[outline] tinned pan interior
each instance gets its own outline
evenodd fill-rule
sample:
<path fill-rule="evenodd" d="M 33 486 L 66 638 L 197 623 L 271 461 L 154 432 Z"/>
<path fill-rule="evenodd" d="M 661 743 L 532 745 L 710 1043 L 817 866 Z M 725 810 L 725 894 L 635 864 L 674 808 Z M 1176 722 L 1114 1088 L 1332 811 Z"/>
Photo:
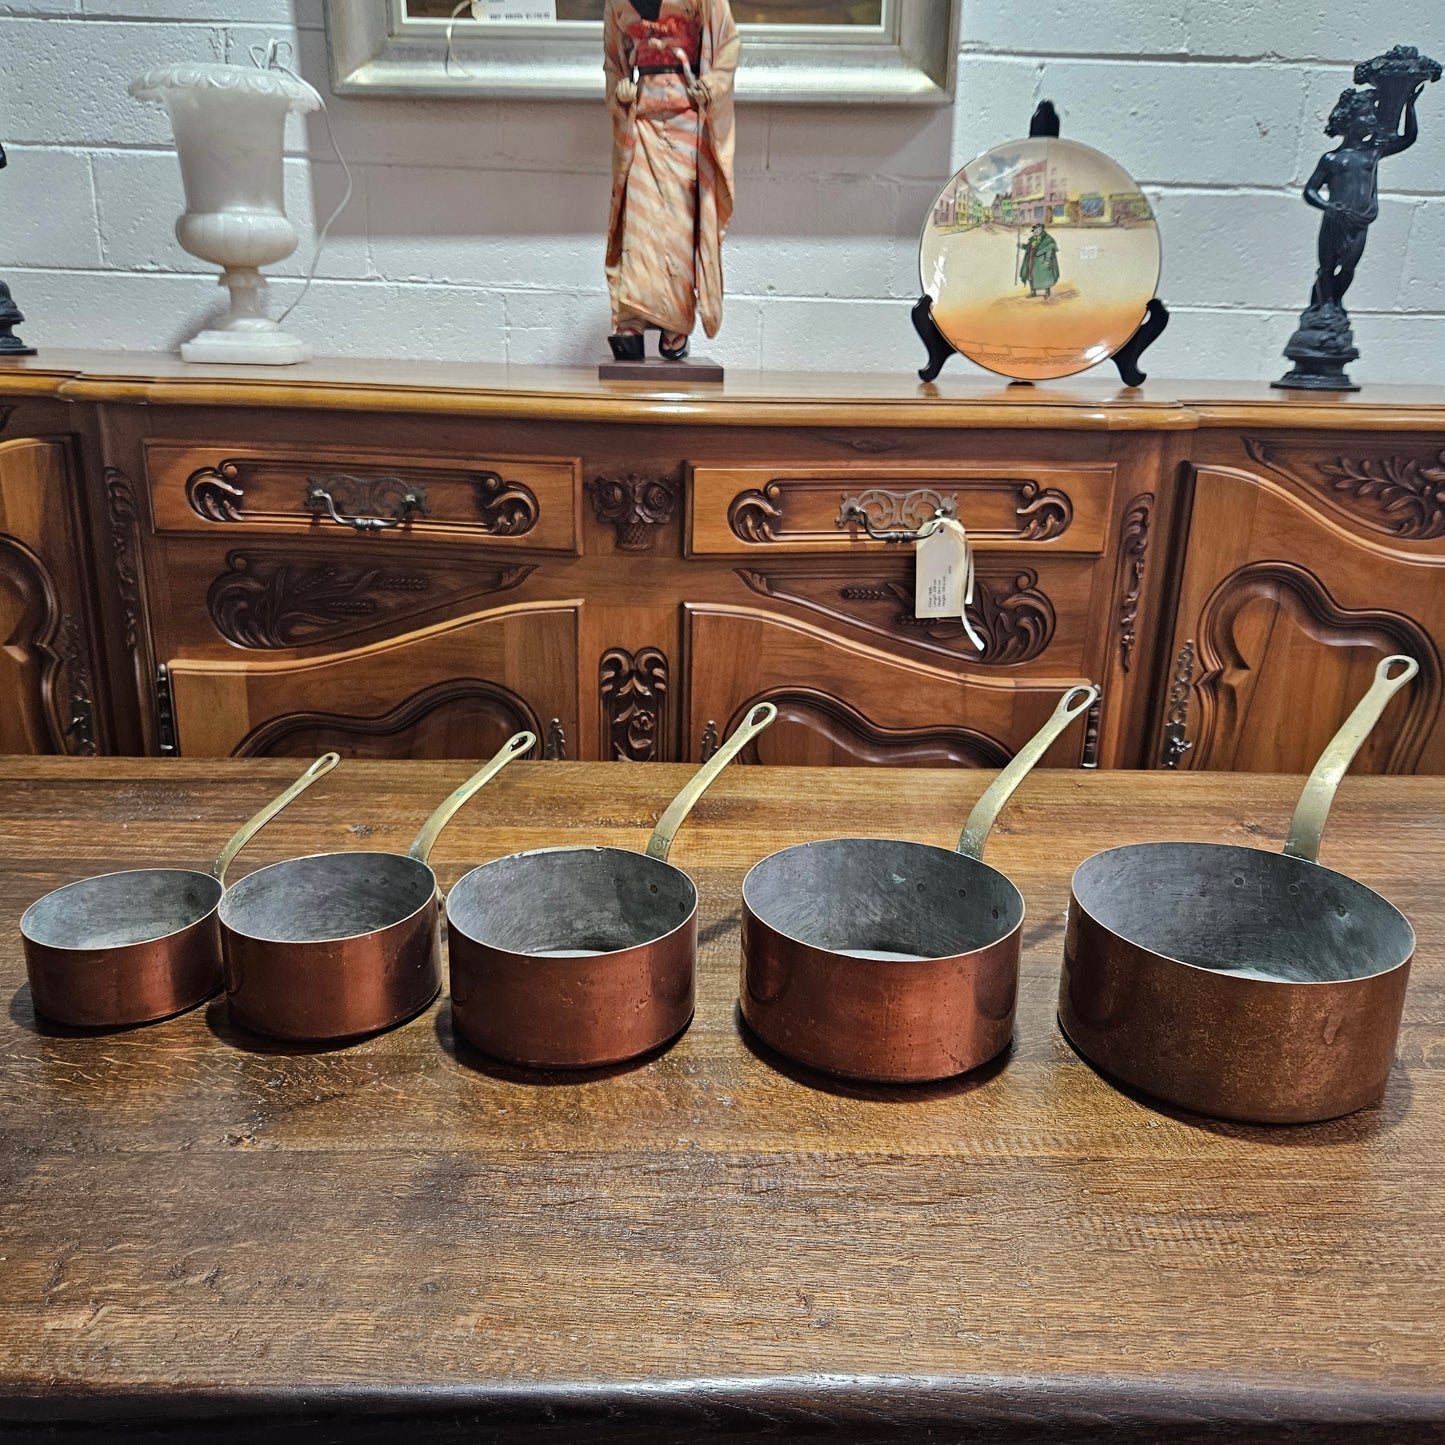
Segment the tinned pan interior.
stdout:
<path fill-rule="evenodd" d="M 1202 1113 L 1255 1122 L 1305 1122 L 1338 1116 L 1369 1103 L 1382 1092 L 1392 1062 L 1415 937 L 1408 922 L 1391 903 L 1353 879 L 1311 862 L 1231 844 L 1134 844 L 1095 855 L 1075 872 L 1059 1008 L 1062 1027 L 1079 1051 L 1104 1071 L 1145 1092 Z"/>
<path fill-rule="evenodd" d="M 931 845 L 892 840 L 840 839 L 798 845 L 765 858 L 744 879 L 742 1011 L 751 1028 L 774 1049 L 811 1066 L 846 1076 L 897 1082 L 936 1079 L 966 1072 L 1000 1053 L 1010 1043 L 1017 992 L 1022 895 L 1004 875 L 980 861 Z"/>
<path fill-rule="evenodd" d="M 625 1060 L 665 1043 L 687 1026 L 695 1003 L 696 889 L 685 873 L 662 861 L 622 849 L 600 847 L 538 850 L 506 857 L 471 871 L 449 892 L 447 907 L 452 1001 L 457 1030 L 474 1046 L 497 1057 L 529 1066 L 586 1067 Z"/>
<path fill-rule="evenodd" d="M 56 1021 L 79 1027 L 118 1027 L 167 1017 L 200 1003 L 221 988 L 221 952 L 215 912 L 223 887 L 211 874 L 185 869 L 134 869 L 84 879 L 52 891 L 28 908 L 20 921 L 31 991 L 37 1011 Z"/>
<path fill-rule="evenodd" d="M 220 907 L 228 1001 L 238 1020 L 250 1029 L 288 1039 L 318 1041 L 373 1032 L 399 1022 L 421 1009 L 439 992 L 441 979 L 436 879 L 429 866 L 405 855 L 375 852 L 325 854 L 288 860 L 250 874 L 227 891 Z"/>

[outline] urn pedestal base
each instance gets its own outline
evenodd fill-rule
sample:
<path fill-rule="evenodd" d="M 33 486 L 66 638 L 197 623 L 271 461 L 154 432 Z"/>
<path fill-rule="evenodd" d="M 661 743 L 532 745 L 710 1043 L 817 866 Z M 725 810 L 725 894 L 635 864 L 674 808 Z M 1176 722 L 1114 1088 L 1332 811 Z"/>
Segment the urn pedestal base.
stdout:
<path fill-rule="evenodd" d="M 309 344 L 278 329 L 262 330 L 207 329 L 181 345 L 180 352 L 183 361 L 190 363 L 210 363 L 256 365 L 288 365 L 312 360 L 313 352 Z"/>

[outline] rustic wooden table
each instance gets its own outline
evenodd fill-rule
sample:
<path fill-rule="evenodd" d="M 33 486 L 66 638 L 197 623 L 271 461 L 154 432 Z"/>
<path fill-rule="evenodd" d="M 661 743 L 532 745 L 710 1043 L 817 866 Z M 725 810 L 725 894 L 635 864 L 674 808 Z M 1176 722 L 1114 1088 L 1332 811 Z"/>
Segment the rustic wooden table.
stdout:
<path fill-rule="evenodd" d="M 276 1047 L 234 1030 L 221 1000 L 159 1025 L 96 1037 L 55 1029 L 33 1017 L 16 922 L 34 896 L 71 878 L 130 864 L 199 864 L 296 769 L 288 762 L 0 760 L 0 1427 L 52 1439 L 129 1429 L 156 1439 L 215 1429 L 223 1439 L 697 1440 L 757 1433 L 852 1440 L 1445 1439 L 1445 916 L 1436 864 L 1445 841 L 1445 778 L 1350 778 L 1340 791 L 1322 857 L 1385 893 L 1413 919 L 1420 941 L 1395 1071 L 1382 1104 L 1330 1125 L 1276 1130 L 1212 1123 L 1123 1096 L 1072 1055 L 1053 1022 L 1069 873 L 1085 855 L 1116 842 L 1186 837 L 1280 847 L 1298 781 L 1213 774 L 1036 774 L 1003 817 L 987 857 L 1017 881 L 1028 902 L 1017 1042 L 1007 1061 L 946 1085 L 892 1089 L 836 1084 L 766 1056 L 741 1034 L 736 1014 L 739 885 L 746 867 L 770 849 L 816 836 L 883 833 L 951 845 L 987 774 L 731 769 L 694 813 L 672 856 L 701 886 L 700 1000 L 694 1025 L 672 1048 L 636 1066 L 579 1076 L 519 1074 L 456 1046 L 445 999 L 394 1032 L 331 1051 Z M 685 767 L 521 763 L 460 815 L 432 855 L 445 886 L 470 864 L 522 847 L 597 840 L 639 847 Z M 424 814 L 467 770 L 460 763 L 343 764 L 242 855 L 248 865 L 324 848 L 405 848 Z"/>

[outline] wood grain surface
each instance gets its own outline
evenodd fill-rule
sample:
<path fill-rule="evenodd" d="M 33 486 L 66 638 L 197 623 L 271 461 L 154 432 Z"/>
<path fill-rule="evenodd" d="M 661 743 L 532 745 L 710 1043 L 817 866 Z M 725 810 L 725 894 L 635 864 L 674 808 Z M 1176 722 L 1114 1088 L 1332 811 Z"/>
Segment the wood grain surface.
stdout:
<path fill-rule="evenodd" d="M 457 1046 L 445 998 L 394 1032 L 333 1050 L 281 1048 L 233 1029 L 221 1000 L 154 1026 L 95 1037 L 35 1021 L 16 927 L 23 908 L 51 886 L 123 865 L 199 864 L 295 771 L 289 760 L 0 759 L 0 1425 L 22 1436 L 258 1439 L 713 1440 L 754 1434 L 847 1441 L 1445 1439 L 1445 917 L 1434 860 L 1445 840 L 1445 779 L 1347 777 L 1331 818 L 1321 860 L 1382 891 L 1412 919 L 1420 940 L 1394 1074 L 1381 1104 L 1326 1126 L 1272 1129 L 1213 1123 L 1121 1095 L 1072 1054 L 1053 1021 L 1070 871 L 1092 851 L 1121 842 L 1181 838 L 1281 847 L 1298 779 L 1218 774 L 1038 773 L 1002 817 L 986 856 L 1020 885 L 1028 905 L 1016 1046 L 1004 1061 L 946 1085 L 894 1089 L 834 1083 L 766 1055 L 736 1021 L 739 891 L 745 869 L 770 850 L 814 837 L 882 834 L 950 845 L 989 772 L 732 768 L 698 806 L 672 855 L 700 884 L 700 990 L 696 1021 L 673 1047 L 635 1065 L 579 1076 L 516 1073 Z M 687 767 L 518 763 L 459 815 L 432 855 L 444 887 L 475 863 L 521 848 L 598 841 L 639 848 Z M 404 847 L 468 764 L 346 762 L 257 839 L 233 873 L 303 851 Z"/>
<path fill-rule="evenodd" d="M 772 426 L 816 424 L 975 427 L 1018 426 L 1080 430 L 1183 430 L 1233 426 L 1440 431 L 1445 413 L 1445 392 L 1438 386 L 1366 385 L 1357 393 L 1280 392 L 1263 382 L 1153 378 L 1140 388 L 1125 388 L 1107 369 L 1035 387 L 959 371 L 922 384 L 913 373 L 779 372 L 730 369 L 724 384 L 659 386 L 599 381 L 595 367 L 540 367 L 445 361 L 327 358 L 288 367 L 203 366 L 184 363 L 173 353 L 48 349 L 36 357 L 0 359 L 0 395 L 57 397 L 80 402 L 144 402 L 152 405 L 249 406 L 503 416 L 657 424 L 712 422 Z"/>

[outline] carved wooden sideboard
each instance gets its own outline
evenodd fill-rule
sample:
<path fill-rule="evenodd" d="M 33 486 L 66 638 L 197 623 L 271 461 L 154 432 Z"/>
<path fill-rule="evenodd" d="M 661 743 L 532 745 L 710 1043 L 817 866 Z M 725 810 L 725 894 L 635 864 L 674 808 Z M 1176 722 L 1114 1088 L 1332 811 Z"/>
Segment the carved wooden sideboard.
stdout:
<path fill-rule="evenodd" d="M 0 749 L 25 751 L 438 756 L 486 755 L 519 725 L 534 728 L 552 758 L 699 759 L 756 700 L 772 699 L 782 715 L 752 753 L 761 762 L 997 765 L 1036 729 L 1068 687 L 1089 679 L 1103 688 L 1095 714 L 1053 748 L 1049 762 L 1301 771 L 1359 694 L 1379 656 L 1402 649 L 1419 657 L 1422 673 L 1369 744 L 1360 765 L 1376 771 L 1445 771 L 1440 651 L 1445 621 L 1445 390 L 1382 388 L 1348 397 L 1271 393 L 1264 386 L 1164 383 L 1126 392 L 1100 381 L 1032 387 L 865 376 L 761 376 L 676 393 L 601 383 L 579 371 L 328 361 L 287 369 L 190 369 L 167 357 L 54 352 L 0 365 L 0 682 L 15 704 L 0 714 Z M 909 531 L 941 507 L 963 520 L 977 553 L 976 650 L 958 620 L 913 617 L 911 548 L 875 540 L 847 514 L 852 503 L 873 531 Z"/>

